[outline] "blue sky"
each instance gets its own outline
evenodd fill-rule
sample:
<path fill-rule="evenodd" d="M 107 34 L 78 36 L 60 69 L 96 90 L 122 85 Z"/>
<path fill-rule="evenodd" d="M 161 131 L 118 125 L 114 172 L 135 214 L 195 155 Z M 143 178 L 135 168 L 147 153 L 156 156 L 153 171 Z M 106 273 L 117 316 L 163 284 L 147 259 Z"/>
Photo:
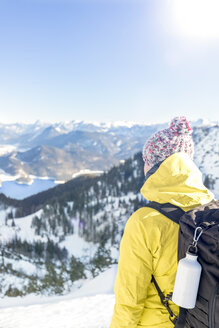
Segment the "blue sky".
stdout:
<path fill-rule="evenodd" d="M 198 17 L 195 5 L 188 18 L 188 6 L 182 16 L 182 8 L 174 9 L 173 3 L 179 0 L 49 0 L 0 0 L 0 122 L 32 122 L 39 119 L 50 122 L 72 120 L 107 121 L 123 120 L 141 122 L 154 122 L 170 120 L 175 115 L 186 115 L 191 119 L 202 117 L 218 121 L 219 93 L 219 34 L 211 32 L 219 30 L 219 25 L 212 25 L 212 30 L 208 30 L 211 22 L 217 19 L 213 17 L 214 10 L 208 11 L 210 6 L 204 7 L 212 1 L 198 0 L 203 4 Z"/>

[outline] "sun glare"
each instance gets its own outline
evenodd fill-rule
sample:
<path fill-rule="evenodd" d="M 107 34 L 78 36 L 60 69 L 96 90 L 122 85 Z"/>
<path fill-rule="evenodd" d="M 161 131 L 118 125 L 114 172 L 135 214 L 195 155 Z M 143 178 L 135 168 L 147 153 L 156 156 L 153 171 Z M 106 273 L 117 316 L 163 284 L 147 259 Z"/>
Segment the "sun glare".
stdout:
<path fill-rule="evenodd" d="M 174 23 L 174 32 L 177 32 L 177 34 L 181 34 L 182 36 L 194 38 L 209 38 L 207 39 L 219 38 L 219 0 L 170 0 Z"/>

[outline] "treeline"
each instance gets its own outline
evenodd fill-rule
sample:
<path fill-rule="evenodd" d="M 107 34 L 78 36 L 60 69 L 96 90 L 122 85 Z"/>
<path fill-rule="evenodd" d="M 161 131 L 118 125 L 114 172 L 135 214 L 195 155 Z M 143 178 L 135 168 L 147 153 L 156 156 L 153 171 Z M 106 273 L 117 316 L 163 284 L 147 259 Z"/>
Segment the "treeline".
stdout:
<path fill-rule="evenodd" d="M 96 243 L 100 243 L 110 239 L 112 246 L 116 241 L 116 237 L 119 232 L 119 221 L 118 216 L 127 218 L 135 210 L 143 205 L 145 201 L 139 196 L 139 190 L 143 184 L 144 180 L 143 169 L 143 163 L 141 153 L 137 153 L 132 159 L 127 160 L 122 164 L 107 171 L 102 176 L 94 177 L 80 177 L 61 185 L 18 202 L 20 206 L 6 214 L 6 223 L 15 226 L 17 218 L 36 212 L 36 210 L 42 209 L 42 213 L 33 217 L 31 227 L 35 229 L 35 234 L 42 236 L 50 234 L 63 240 L 66 236 L 74 233 L 73 220 L 77 218 L 79 221 L 79 235 L 87 241 L 92 241 Z M 125 199 L 129 193 L 136 195 L 136 197 Z M 69 206 L 70 202 L 74 206 Z"/>
<path fill-rule="evenodd" d="M 138 192 L 143 180 L 143 163 L 140 152 L 132 158 L 125 161 L 124 164 L 121 164 L 112 168 L 101 176 L 80 176 L 63 184 L 29 197 L 22 200 L 14 200 L 0 193 L 0 202 L 8 206 L 12 206 L 16 208 L 14 217 L 17 218 L 22 217 L 34 213 L 47 204 L 53 204 L 58 202 L 62 206 L 70 201 L 75 200 L 75 204 L 82 197 L 89 197 L 86 191 L 93 187 L 101 199 L 105 195 L 107 195 L 107 188 L 110 187 L 110 194 L 116 196 L 119 194 L 125 194 L 129 191 Z M 133 168 L 135 173 L 133 175 Z M 120 187 L 118 182 L 122 185 Z"/>

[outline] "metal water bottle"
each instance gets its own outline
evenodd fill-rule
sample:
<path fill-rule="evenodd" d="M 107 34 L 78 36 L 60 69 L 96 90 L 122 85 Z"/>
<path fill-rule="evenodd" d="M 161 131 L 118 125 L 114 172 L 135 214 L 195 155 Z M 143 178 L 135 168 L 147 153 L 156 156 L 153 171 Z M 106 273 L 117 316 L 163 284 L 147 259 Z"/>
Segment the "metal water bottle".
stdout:
<path fill-rule="evenodd" d="M 186 254 L 186 257 L 180 260 L 178 264 L 177 272 L 173 291 L 172 300 L 175 304 L 179 306 L 187 309 L 191 309 L 195 307 L 201 274 L 202 268 L 200 264 L 197 260 L 198 259 L 197 252 L 197 242 L 203 231 L 201 227 L 196 228 L 192 245 L 190 245 Z M 195 252 L 193 253 L 189 252 L 191 246 Z M 199 236 L 197 234 L 199 230 Z"/>

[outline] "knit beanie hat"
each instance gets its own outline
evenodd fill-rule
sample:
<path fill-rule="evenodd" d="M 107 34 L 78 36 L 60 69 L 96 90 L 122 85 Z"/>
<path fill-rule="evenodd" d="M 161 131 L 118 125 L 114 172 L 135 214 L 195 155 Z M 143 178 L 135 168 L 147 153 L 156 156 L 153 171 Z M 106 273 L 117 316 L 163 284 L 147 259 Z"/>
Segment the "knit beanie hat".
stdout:
<path fill-rule="evenodd" d="M 176 117 L 171 121 L 169 128 L 162 130 L 157 132 L 148 139 L 143 147 L 143 151 L 142 156 L 145 163 L 152 167 L 156 164 L 164 160 L 171 155 L 178 152 L 183 152 L 189 155 L 191 159 L 193 159 L 194 151 L 194 146 L 192 138 L 192 129 L 190 124 L 184 116 Z"/>

